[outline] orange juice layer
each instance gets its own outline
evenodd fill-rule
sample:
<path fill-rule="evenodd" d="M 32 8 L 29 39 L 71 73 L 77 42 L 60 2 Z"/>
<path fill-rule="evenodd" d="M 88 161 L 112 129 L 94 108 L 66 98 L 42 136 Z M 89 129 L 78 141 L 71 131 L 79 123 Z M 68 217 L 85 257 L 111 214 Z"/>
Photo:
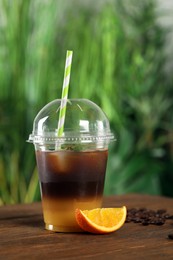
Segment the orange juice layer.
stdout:
<path fill-rule="evenodd" d="M 75 219 L 75 209 L 78 208 L 83 209 L 81 210 L 88 209 L 92 209 L 96 208 L 101 207 L 102 201 L 101 197 L 93 200 L 91 198 L 86 201 L 79 201 L 71 199 L 62 199 L 64 200 L 52 199 L 44 198 L 42 201 L 44 220 L 44 221 L 46 225 L 46 229 L 59 232 L 78 232 L 82 231 L 79 227 Z"/>

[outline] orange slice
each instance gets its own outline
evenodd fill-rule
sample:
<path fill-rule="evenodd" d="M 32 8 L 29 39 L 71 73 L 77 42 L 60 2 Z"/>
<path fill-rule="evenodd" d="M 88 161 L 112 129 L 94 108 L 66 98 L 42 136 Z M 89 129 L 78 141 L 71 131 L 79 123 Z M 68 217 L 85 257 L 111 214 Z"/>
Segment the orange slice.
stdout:
<path fill-rule="evenodd" d="M 75 214 L 76 220 L 79 226 L 85 231 L 92 233 L 99 234 L 103 234 L 113 232 L 119 229 L 124 223 L 126 219 L 126 217 L 127 211 L 125 206 L 124 206 L 120 208 L 99 208 L 91 210 L 84 210 L 76 209 Z"/>

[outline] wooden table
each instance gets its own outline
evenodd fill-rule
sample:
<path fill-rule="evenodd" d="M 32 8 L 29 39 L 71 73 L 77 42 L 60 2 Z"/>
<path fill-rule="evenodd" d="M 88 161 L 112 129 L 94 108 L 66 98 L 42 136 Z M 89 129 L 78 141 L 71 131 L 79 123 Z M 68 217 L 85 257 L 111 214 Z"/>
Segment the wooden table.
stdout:
<path fill-rule="evenodd" d="M 173 233 L 173 220 L 169 220 L 162 226 L 148 225 L 150 226 L 142 226 L 141 224 L 127 223 L 119 230 L 113 233 L 105 235 L 94 235 L 87 233 L 55 233 L 44 230 L 44 226 L 42 218 L 41 207 L 41 203 L 35 203 L 33 204 L 17 205 L 0 207 L 0 259 L 52 259 L 127 259 L 173 259 L 173 240 L 168 239 L 167 237 L 169 233 Z M 164 208 L 168 210 L 168 213 L 173 214 L 173 199 L 163 197 L 131 194 L 131 195 L 116 196 L 110 197 L 104 199 L 104 205 L 107 207 L 113 207 L 125 205 L 130 208 L 133 207 L 145 207 L 156 210 L 157 209 Z"/>

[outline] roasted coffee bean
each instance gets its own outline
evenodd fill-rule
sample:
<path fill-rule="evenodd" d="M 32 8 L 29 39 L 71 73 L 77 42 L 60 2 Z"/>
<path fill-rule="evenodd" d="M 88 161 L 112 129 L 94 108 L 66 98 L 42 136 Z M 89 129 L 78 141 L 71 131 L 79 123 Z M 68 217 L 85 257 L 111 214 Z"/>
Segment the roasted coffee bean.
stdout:
<path fill-rule="evenodd" d="M 142 225 L 147 226 L 145 225 L 149 225 L 149 222 L 145 220 L 143 220 L 142 223 Z"/>
<path fill-rule="evenodd" d="M 166 219 L 169 219 L 170 215 L 168 214 L 166 214 L 162 216 Z"/>
<path fill-rule="evenodd" d="M 125 222 L 130 223 L 128 222 L 140 223 L 143 225 L 150 225 L 148 224 L 157 225 L 163 225 L 167 219 L 173 219 L 173 215 L 168 214 L 165 209 L 160 209 L 156 210 L 156 211 L 144 208 L 138 208 L 140 209 L 132 208 L 127 210 L 127 221 Z"/>
<path fill-rule="evenodd" d="M 140 223 L 141 221 L 141 219 L 140 218 L 136 218 L 134 221 L 134 223 Z"/>
<path fill-rule="evenodd" d="M 168 238 L 171 239 L 173 239 L 173 232 L 172 234 L 168 234 Z"/>
<path fill-rule="evenodd" d="M 173 219 L 173 215 L 166 214 L 164 217 L 166 219 Z"/>
<path fill-rule="evenodd" d="M 154 223 L 157 225 L 163 225 L 164 223 L 164 221 L 160 220 L 159 220 Z"/>

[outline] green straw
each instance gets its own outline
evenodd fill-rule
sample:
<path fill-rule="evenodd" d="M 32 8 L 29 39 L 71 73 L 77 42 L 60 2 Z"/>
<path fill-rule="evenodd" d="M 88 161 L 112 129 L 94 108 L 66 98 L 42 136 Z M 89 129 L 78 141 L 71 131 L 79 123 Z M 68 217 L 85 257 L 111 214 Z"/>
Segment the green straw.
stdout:
<path fill-rule="evenodd" d="M 66 110 L 68 94 L 70 78 L 70 74 L 71 70 L 72 59 L 73 51 L 67 50 L 66 57 L 65 69 L 64 76 L 63 86 L 62 91 L 61 102 L 59 115 L 58 128 L 58 137 L 61 137 L 63 133 L 64 129 L 64 125 L 65 119 Z"/>

